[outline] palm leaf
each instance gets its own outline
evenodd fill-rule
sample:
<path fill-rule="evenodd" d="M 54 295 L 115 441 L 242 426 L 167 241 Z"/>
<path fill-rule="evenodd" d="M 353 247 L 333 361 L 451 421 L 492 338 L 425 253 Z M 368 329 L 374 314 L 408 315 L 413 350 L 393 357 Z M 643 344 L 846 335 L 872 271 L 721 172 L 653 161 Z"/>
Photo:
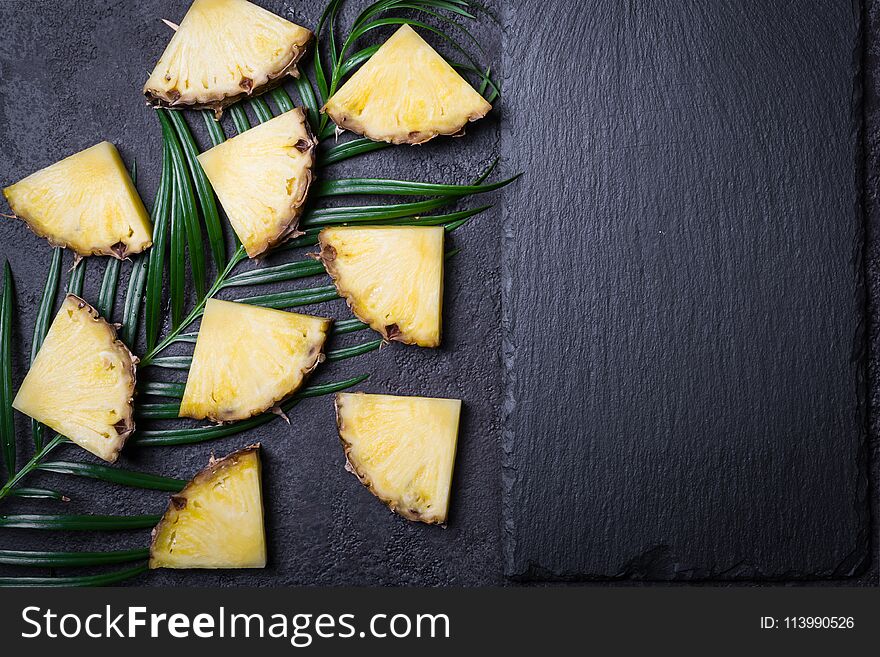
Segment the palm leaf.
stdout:
<path fill-rule="evenodd" d="M 188 483 L 184 480 L 97 464 L 65 461 L 53 461 L 40 463 L 36 469 L 54 473 L 88 478 L 135 488 L 156 490 L 172 492 L 178 492 Z"/>
<path fill-rule="evenodd" d="M 160 183 L 153 209 L 152 221 L 154 225 L 152 245 L 148 257 L 145 306 L 145 328 L 147 349 L 151 348 L 156 344 L 161 321 L 163 276 L 168 237 L 168 232 L 171 200 L 174 195 L 170 147 L 166 140 L 163 150 L 163 165 Z M 130 313 L 126 312 L 127 326 L 134 326 L 136 322 L 137 298 L 129 293 Z M 129 343 L 130 344 L 137 329 L 132 328 Z"/>
<path fill-rule="evenodd" d="M 13 398 L 12 383 L 12 355 L 11 350 L 13 299 L 14 294 L 12 272 L 7 260 L 4 265 L 4 276 L 2 294 L 0 301 L 0 395 L 0 433 L 2 433 L 2 449 L 3 459 L 9 478 L 13 477 L 16 471 L 16 445 L 12 403 Z"/>
<path fill-rule="evenodd" d="M 0 578 L 0 587 L 89 587 L 110 586 L 132 578 L 149 571 L 147 564 L 134 568 L 96 575 L 60 577 L 20 577 Z"/>
<path fill-rule="evenodd" d="M 243 108 L 239 103 L 231 106 L 229 111 L 233 121 L 233 123 L 238 133 L 240 134 L 248 130 L 251 126 L 248 118 Z"/>
<path fill-rule="evenodd" d="M 63 253 L 63 248 L 54 248 L 45 284 L 37 312 L 30 354 L 30 363 L 32 364 L 44 340 L 51 321 L 55 300 L 60 282 L 60 276 Z M 45 427 L 35 420 L 31 420 L 32 436 L 35 449 L 39 449 L 43 443 Z"/>
<path fill-rule="evenodd" d="M 96 307 L 100 315 L 110 321 L 112 317 L 117 289 L 121 261 L 115 258 L 109 258 L 107 262 L 97 302 Z"/>
<path fill-rule="evenodd" d="M 222 269 L 226 262 L 226 250 L 223 229 L 213 191 L 201 165 L 197 160 L 198 149 L 192 134 L 181 112 L 169 112 L 168 115 L 180 141 L 195 188 L 208 236 L 209 244 L 214 262 L 218 269 Z M 211 126 L 219 129 L 219 124 L 210 118 Z M 220 141 L 224 140 L 220 131 Z"/>
<path fill-rule="evenodd" d="M 262 97 L 251 98 L 249 103 L 260 123 L 265 123 L 273 118 L 273 114 L 268 105 Z"/>
<path fill-rule="evenodd" d="M 223 425 L 141 431 L 134 435 L 131 440 L 135 444 L 143 446 L 164 446 L 194 444 L 229 436 L 266 424 L 276 418 L 275 413 L 267 412 L 250 419 Z M 302 399 L 330 394 L 350 388 L 366 380 L 368 374 L 338 382 L 309 386 L 298 393 L 293 397 L 280 405 L 282 411 L 287 412 Z M 141 405 L 140 411 L 149 417 L 157 419 L 176 418 L 179 410 L 179 404 L 157 404 L 153 405 Z"/>
<path fill-rule="evenodd" d="M 0 564 L 13 565 L 23 565 L 31 567 L 45 567 L 49 568 L 66 567 L 76 567 L 106 565 L 146 560 L 149 556 L 149 549 L 139 548 L 139 549 L 98 552 L 60 552 L 13 550 L 0 550 Z"/>
<path fill-rule="evenodd" d="M 521 173 L 510 178 L 495 183 L 476 185 L 437 184 L 415 181 L 406 181 L 362 178 L 319 181 L 311 190 L 315 197 L 325 197 L 346 195 L 369 194 L 440 196 L 462 196 L 489 192 L 502 188 L 517 179 Z"/>
<path fill-rule="evenodd" d="M 70 272 L 67 288 L 67 293 L 82 297 L 83 292 L 84 277 L 88 259 L 86 258 L 78 259 L 75 255 L 74 264 Z"/>
<path fill-rule="evenodd" d="M 14 497 L 32 499 L 51 499 L 59 501 L 69 501 L 68 497 L 57 491 L 41 488 L 15 488 L 10 491 L 9 496 Z"/>
<path fill-rule="evenodd" d="M 177 288 L 174 284 L 175 280 L 173 273 L 178 259 L 183 260 L 182 251 L 184 235 L 189 253 L 190 269 L 197 296 L 201 296 L 205 293 L 206 268 L 201 231 L 192 186 L 184 157 L 183 150 L 166 111 L 161 109 L 156 111 L 160 120 L 164 139 L 169 144 L 175 184 L 177 192 L 177 213 L 174 212 L 174 206 L 172 202 L 172 318 L 177 309 L 182 316 L 183 300 L 183 293 L 177 298 L 174 290 L 180 288 L 181 284 L 177 278 Z M 183 278 L 182 271 L 178 271 L 179 277 Z"/>
<path fill-rule="evenodd" d="M 79 515 L 54 514 L 9 514 L 0 516 L 0 528 L 10 528 L 40 530 L 69 531 L 117 531 L 150 528 L 156 525 L 161 519 L 161 515 Z"/>
<path fill-rule="evenodd" d="M 202 113 L 211 141 L 214 146 L 224 142 L 226 138 L 221 123 L 214 118 L 213 112 L 207 111 L 203 111 Z"/>

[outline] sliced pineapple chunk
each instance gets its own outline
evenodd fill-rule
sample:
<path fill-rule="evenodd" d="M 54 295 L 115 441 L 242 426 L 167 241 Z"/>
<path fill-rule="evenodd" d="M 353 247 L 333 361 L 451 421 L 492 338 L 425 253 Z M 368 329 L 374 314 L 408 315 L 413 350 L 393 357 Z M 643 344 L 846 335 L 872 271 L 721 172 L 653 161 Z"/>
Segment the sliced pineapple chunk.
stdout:
<path fill-rule="evenodd" d="M 371 492 L 388 505 L 392 510 L 408 519 L 433 524 L 446 524 L 451 484 L 455 459 L 461 400 L 352 393 L 337 393 L 336 398 L 337 423 L 347 459 L 347 466 Z"/>
<path fill-rule="evenodd" d="M 440 345 L 444 254 L 444 227 L 341 227 L 324 229 L 319 234 L 320 258 L 342 297 L 346 299 L 355 315 L 389 340 L 435 348 Z"/>
<path fill-rule="evenodd" d="M 323 359 L 322 350 L 331 322 L 327 319 L 244 304 L 211 299 L 207 302 L 180 408 L 180 416 L 224 422 L 245 419 L 271 408 L 297 390 L 305 378 Z"/>
<path fill-rule="evenodd" d="M 297 225 L 311 182 L 316 142 L 310 132 L 304 111 L 297 107 L 200 154 L 198 158 L 216 193 L 235 231 L 251 258 L 258 256 L 274 246 L 298 234 Z"/>
<path fill-rule="evenodd" d="M 144 87 L 144 93 L 155 106 L 213 109 L 218 116 L 224 107 L 246 96 L 255 95 L 281 82 L 286 75 L 298 77 L 297 63 L 304 53 L 312 35 L 309 30 L 286 20 L 246 0 L 195 0 L 169 43 Z"/>
<path fill-rule="evenodd" d="M 266 564 L 266 551 L 261 482 L 260 445 L 253 445 L 218 460 L 211 459 L 208 466 L 196 475 L 181 492 L 172 496 L 167 510 L 157 527 L 153 530 L 149 564 L 150 568 L 202 569 L 225 568 L 263 568 Z"/>
<path fill-rule="evenodd" d="M 491 105 L 475 90 L 426 42 L 408 25 L 403 25 L 378 50 L 328 101 L 323 109 L 338 126 L 374 140 L 400 144 L 417 144 L 425 142 L 438 135 L 460 135 L 466 123 L 484 117 L 491 109 Z"/>
<path fill-rule="evenodd" d="M 105 141 L 53 164 L 4 189 L 3 193 L 13 211 L 38 235 L 47 239 L 51 244 L 72 249 L 80 256 L 111 255 L 121 259 L 144 250 L 151 245 L 152 225 L 148 214 L 127 172 L 120 156 L 113 144 Z"/>
<path fill-rule="evenodd" d="M 49 330 L 41 347 L 13 402 L 14 408 L 51 428 L 105 461 L 114 462 L 128 437 L 134 429 L 132 402 L 135 386 L 137 360 L 116 336 L 116 329 L 99 316 L 94 308 L 75 295 L 67 295 Z"/>

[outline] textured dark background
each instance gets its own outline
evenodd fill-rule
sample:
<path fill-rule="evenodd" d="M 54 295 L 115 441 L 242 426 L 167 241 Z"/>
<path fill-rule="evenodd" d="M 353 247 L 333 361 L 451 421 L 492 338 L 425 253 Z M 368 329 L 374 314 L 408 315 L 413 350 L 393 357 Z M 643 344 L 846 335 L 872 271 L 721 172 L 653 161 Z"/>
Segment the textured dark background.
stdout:
<path fill-rule="evenodd" d="M 502 450 L 512 446 L 502 435 L 501 289 L 502 255 L 510 257 L 517 245 L 502 241 L 502 225 L 531 224 L 534 239 L 544 239 L 541 227 L 559 240 L 561 215 L 540 212 L 537 202 L 548 189 L 566 190 L 581 185 L 587 152 L 577 144 L 601 143 L 602 135 L 581 134 L 584 125 L 567 119 L 557 122 L 553 110 L 575 115 L 591 108 L 577 106 L 571 87 L 582 83 L 591 63 L 589 48 L 563 56 L 565 41 L 556 35 L 556 19 L 580 40 L 582 13 L 565 14 L 559 2 L 536 37 L 553 41 L 545 53 L 540 39 L 523 48 L 523 32 L 532 27 L 532 3 L 492 2 L 489 8 L 501 18 L 501 27 L 484 16 L 474 31 L 505 86 L 505 98 L 488 118 L 471 128 L 465 140 L 437 140 L 419 148 L 400 148 L 371 155 L 329 171 L 327 175 L 366 175 L 463 182 L 503 151 L 502 174 L 525 168 L 530 174 L 517 190 L 496 195 L 497 206 L 454 234 L 452 242 L 464 249 L 448 269 L 444 348 L 431 352 L 398 345 L 324 369 L 315 381 L 330 381 L 369 371 L 372 376 L 361 390 L 461 397 L 465 405 L 449 529 L 422 527 L 392 516 L 344 470 L 329 398 L 310 399 L 293 410 L 291 429 L 279 421 L 245 435 L 194 447 L 127 450 L 120 465 L 188 478 L 215 450 L 219 455 L 258 439 L 264 444 L 265 490 L 271 546 L 269 569 L 256 572 L 155 573 L 134 582 L 146 585 L 421 584 L 493 585 L 504 582 L 503 543 L 512 533 L 502 531 L 502 518 L 521 511 L 516 506 L 502 514 Z M 0 46 L 0 183 L 5 184 L 104 138 L 116 143 L 128 163 L 137 158 L 140 192 L 149 205 L 157 183 L 162 148 L 157 121 L 143 104 L 139 89 L 171 33 L 158 19 L 180 20 L 188 3 L 170 0 L 142 3 L 104 1 L 20 2 L 5 0 L 0 3 L 0 22 L 6 27 Z M 877 366 L 877 303 L 880 299 L 880 246 L 874 234 L 880 214 L 875 195 L 880 149 L 875 137 L 878 118 L 874 81 L 880 70 L 874 56 L 880 13 L 873 2 L 862 8 L 840 1 L 845 11 L 861 12 L 867 29 L 864 50 L 855 50 L 853 76 L 865 60 L 865 151 L 846 175 L 857 176 L 866 209 L 872 380 Z M 0 221 L 0 251 L 14 266 L 20 309 L 16 327 L 19 381 L 25 369 L 25 356 L 33 326 L 29 310 L 36 306 L 51 252 L 19 222 Z M 60 487 L 75 499 L 64 507 L 70 512 L 153 513 L 164 506 L 166 496 L 47 476 L 29 481 Z M 148 533 L 65 535 L 4 530 L 0 545 L 54 548 L 85 548 L 144 545 Z M 314 26 L 321 7 L 312 3 L 261 0 L 260 4 L 305 25 Z M 863 522 L 872 540 L 864 567 L 845 583 L 877 585 L 876 523 Z M 531 570 L 508 561 L 510 574 L 586 576 L 598 574 L 586 569 L 547 573 L 548 563 L 535 563 Z M 561 494 L 552 501 L 562 522 L 588 528 L 593 518 L 565 516 L 573 506 Z M 872 512 L 876 515 L 876 437 L 880 429 L 871 413 Z M 95 299 L 103 265 L 89 263 L 85 296 Z M 548 158 L 554 172 L 567 175 L 563 186 L 543 184 Z M 562 144 L 559 149 L 529 150 L 526 131 L 535 139 Z M 705 518 L 708 531 L 721 530 L 727 508 Z M 347 316 L 342 302 L 304 310 Z M 558 253 L 560 273 L 581 270 L 578 262 Z M 16 510 L 50 511 L 52 503 L 15 503 Z M 846 467 L 849 454 L 829 453 L 827 465 Z M 548 318 L 528 312 L 519 320 L 540 328 Z M 560 371 L 547 369 L 542 384 L 554 391 Z M 554 269 L 544 265 L 535 286 L 550 284 Z M 809 564 L 792 564 L 790 576 L 811 575 Z M 616 547 L 597 536 L 592 552 Z M 619 70 L 622 81 L 639 79 L 637 71 Z M 546 406 L 532 409 L 543 418 L 558 412 Z M 529 88 L 525 69 L 543 84 Z M 567 230 L 583 229 L 575 212 Z M 205 144 L 199 118 L 189 121 Z M 632 7 L 622 2 L 615 9 L 627 17 Z M 831 537 L 827 527 L 821 527 L 836 545 L 852 537 Z M 854 490 L 851 480 L 839 481 L 841 491 Z M 819 47 L 840 48 L 840 41 L 829 40 Z M 877 386 L 871 385 L 871 406 L 877 402 Z M 827 502 L 857 505 L 856 498 Z M 20 421 L 22 440 L 27 441 L 26 422 Z M 671 39 L 666 52 L 676 52 L 677 40 Z M 566 105 L 558 108 L 553 96 L 566 98 Z M 660 16 L 662 3 L 648 3 Z M 362 333 L 345 342 L 369 339 Z M 641 547 L 631 557 L 651 551 Z M 638 410 L 639 396 L 629 401 Z"/>

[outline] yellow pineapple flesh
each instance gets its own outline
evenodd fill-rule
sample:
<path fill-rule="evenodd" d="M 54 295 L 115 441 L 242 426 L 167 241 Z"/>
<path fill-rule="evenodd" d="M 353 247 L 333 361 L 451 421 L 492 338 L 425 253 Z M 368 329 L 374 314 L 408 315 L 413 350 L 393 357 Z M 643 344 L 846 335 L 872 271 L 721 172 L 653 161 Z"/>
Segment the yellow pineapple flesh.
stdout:
<path fill-rule="evenodd" d="M 305 112 L 297 107 L 200 154 L 198 158 L 218 197 L 235 231 L 250 257 L 255 257 L 291 237 L 298 236 L 297 225 L 311 183 L 316 143 L 308 127 Z"/>
<path fill-rule="evenodd" d="M 45 238 L 53 245 L 73 249 L 79 256 L 110 255 L 121 259 L 142 251 L 151 245 L 152 225 L 148 214 L 116 148 L 110 143 L 105 141 L 53 164 L 4 189 L 3 193 L 16 216 L 24 221 L 38 235 Z"/>
<path fill-rule="evenodd" d="M 438 135 L 459 135 L 467 123 L 484 117 L 491 109 L 491 105 L 475 90 L 409 25 L 403 25 L 379 49 L 327 102 L 323 109 L 338 126 L 377 141 L 414 144 L 423 143 Z"/>
<path fill-rule="evenodd" d="M 346 299 L 354 314 L 387 339 L 427 347 L 437 347 L 440 343 L 443 290 L 444 242 L 444 227 L 341 227 L 324 229 L 319 233 L 320 258 L 342 297 Z"/>
<path fill-rule="evenodd" d="M 77 296 L 68 294 L 48 331 L 43 343 L 13 402 L 14 408 L 47 426 L 105 461 L 114 462 L 128 437 L 134 429 L 132 402 L 135 386 L 137 360 L 117 337 L 115 328 L 100 317 L 96 310 Z"/>
<path fill-rule="evenodd" d="M 246 0 L 194 0 L 146 83 L 143 93 L 156 106 L 213 109 L 219 115 L 221 109 L 245 96 L 255 95 L 279 83 L 288 75 L 298 77 L 297 63 L 305 52 L 312 35 L 309 30 L 284 19 Z"/>
<path fill-rule="evenodd" d="M 388 505 L 392 510 L 408 519 L 433 524 L 446 524 L 451 484 L 455 459 L 461 400 L 352 393 L 338 393 L 336 397 L 337 421 L 349 468 L 372 493 Z"/>
<path fill-rule="evenodd" d="M 263 568 L 266 564 L 266 550 L 261 483 L 261 468 L 258 445 L 253 445 L 218 460 L 211 459 L 208 466 L 194 477 L 181 492 L 172 496 L 167 510 L 157 527 L 153 530 L 149 564 L 150 568 L 200 569 L 233 568 Z"/>
<path fill-rule="evenodd" d="M 227 422 L 244 419 L 268 410 L 297 390 L 307 376 L 323 359 L 322 351 L 332 320 L 244 304 L 211 299 L 207 303 L 188 376 L 180 409 L 180 416 L 198 419 L 208 418 L 217 422 Z"/>

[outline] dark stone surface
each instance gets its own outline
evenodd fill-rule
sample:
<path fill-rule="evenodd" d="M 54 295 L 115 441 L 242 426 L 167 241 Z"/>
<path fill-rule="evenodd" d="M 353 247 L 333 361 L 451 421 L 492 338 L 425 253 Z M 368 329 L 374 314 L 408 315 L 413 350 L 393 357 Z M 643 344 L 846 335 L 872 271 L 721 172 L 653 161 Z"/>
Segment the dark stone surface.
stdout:
<path fill-rule="evenodd" d="M 847 1 L 770 21 L 768 8 L 747 2 L 755 28 L 729 35 L 730 22 L 705 15 L 720 3 L 692 3 L 686 24 L 671 19 L 684 3 L 598 4 L 593 11 L 568 3 L 489 3 L 502 17 L 503 30 L 483 16 L 475 32 L 505 86 L 505 100 L 464 138 L 369 155 L 331 171 L 330 176 L 369 175 L 464 182 L 502 150 L 502 173 L 528 171 L 517 187 L 493 198 L 507 210 L 490 210 L 451 238 L 463 251 L 448 268 L 445 347 L 436 352 L 397 346 L 323 369 L 316 382 L 372 372 L 366 391 L 457 396 L 466 401 L 449 530 L 417 526 L 392 516 L 344 470 L 329 398 L 308 400 L 291 413 L 291 429 L 279 422 L 237 437 L 193 447 L 127 450 L 121 466 L 189 478 L 213 451 L 221 455 L 257 439 L 263 442 L 271 565 L 261 572 L 159 572 L 132 581 L 136 585 L 503 584 L 505 570 L 517 577 L 637 575 L 667 577 L 683 566 L 695 577 L 738 566 L 727 576 L 796 575 L 853 569 L 867 552 L 858 532 L 869 528 L 854 475 L 865 470 L 856 423 L 855 366 L 845 348 L 856 344 L 859 225 L 856 151 L 843 161 L 852 117 L 843 113 L 858 55 Z M 158 123 L 142 102 L 139 88 L 170 35 L 159 19 L 180 20 L 186 1 L 70 0 L 40 3 L 0 1 L 0 185 L 104 138 L 116 143 L 127 162 L 138 161 L 140 192 L 151 204 L 162 153 Z M 878 241 L 877 45 L 880 10 L 869 2 L 866 71 L 868 262 L 872 380 L 877 369 Z M 16 385 L 22 374 L 50 248 L 17 222 L 0 220 L 0 254 L 14 266 L 21 312 L 16 321 Z M 156 513 L 167 496 L 47 475 L 29 479 L 72 494 L 67 512 Z M 3 530 L 0 547 L 87 549 L 145 545 L 148 532 L 59 534 Z M 709 216 L 702 211 L 719 197 L 670 174 L 669 164 L 683 162 L 689 175 L 699 163 L 727 205 Z M 261 5 L 313 27 L 323 3 L 258 0 Z M 684 346 L 679 334 L 648 332 L 648 319 L 686 333 L 707 326 L 670 311 L 716 312 L 717 322 Z M 502 257 L 506 258 L 506 360 L 517 368 L 504 378 L 501 357 Z M 834 201 L 817 191 L 849 185 L 848 204 L 822 225 Z M 87 271 L 86 297 L 95 300 L 104 264 L 93 260 Z M 577 467 L 588 446 L 602 447 L 598 461 L 621 469 Z M 876 501 L 878 419 L 872 414 L 872 499 Z M 849 583 L 877 585 L 876 539 L 871 564 Z M 502 438 L 503 382 L 517 397 Z M 15 502 L 2 510 L 52 512 L 57 504 Z M 536 422 L 533 454 L 521 449 L 529 416 Z M 725 153 L 720 146 L 737 136 L 756 146 Z M 341 302 L 304 310 L 348 317 Z M 579 363 L 594 363 L 604 343 L 605 377 Z M 824 176 L 806 194 L 801 187 L 822 164 Z M 652 205 L 691 210 L 663 216 L 646 211 Z M 758 195 L 770 166 L 775 196 Z M 745 368 L 733 367 L 734 344 L 744 348 Z M 756 558 L 744 558 L 748 540 L 762 543 Z M 751 92 L 770 82 L 775 94 L 759 99 Z M 580 531 L 588 538 L 578 549 L 563 549 Z M 712 43 L 705 59 L 689 60 L 701 44 Z M 21 445 L 28 444 L 27 422 L 18 417 Z M 207 144 L 198 116 L 191 119 L 202 144 Z M 811 286 L 805 301 L 806 277 L 827 274 Z M 760 224 L 748 213 L 764 200 Z M 709 341 L 728 327 L 719 350 Z M 71 447 L 62 457 L 90 459 Z M 603 506 L 590 496 L 598 489 L 606 495 Z M 602 432 L 602 426 L 643 430 Z M 0 575 L 30 572 L 0 567 Z M 359 333 L 344 344 L 373 338 Z M 656 58 L 639 67 L 645 51 Z"/>
<path fill-rule="evenodd" d="M 465 406 L 448 529 L 423 526 L 395 517 L 345 470 L 330 397 L 306 400 L 291 413 L 291 428 L 279 421 L 247 434 L 193 447 L 126 449 L 120 466 L 188 478 L 206 462 L 212 451 L 222 455 L 253 441 L 263 442 L 264 480 L 270 542 L 270 566 L 262 572 L 156 572 L 132 582 L 144 585 L 196 585 L 389 584 L 408 585 L 491 584 L 501 582 L 498 432 L 499 376 L 499 212 L 491 209 L 454 234 L 450 242 L 463 250 L 448 266 L 444 345 L 439 351 L 396 346 L 323 368 L 312 381 L 333 381 L 368 372 L 373 376 L 358 388 L 365 391 L 459 397 Z M 115 143 L 128 163 L 137 158 L 140 190 L 149 205 L 155 191 L 162 157 L 159 123 L 144 104 L 140 88 L 171 34 L 160 18 L 180 21 L 189 3 L 180 0 L 140 3 L 119 0 L 50 2 L 0 2 L 0 21 L 7 32 L 0 45 L 0 180 L 4 185 L 103 138 Z M 420 147 L 404 147 L 369 155 L 329 170 L 327 176 L 369 175 L 447 182 L 468 182 L 499 153 L 498 113 L 473 126 L 464 139 L 439 139 Z M 50 257 L 49 246 L 16 221 L 1 220 L 0 255 L 8 257 L 16 274 L 20 312 L 16 325 L 17 385 L 24 373 L 34 314 Z M 72 495 L 66 512 L 153 513 L 163 510 L 168 496 L 50 475 L 33 477 L 28 483 L 52 485 Z M 70 535 L 3 530 L 0 545 L 79 549 L 147 545 L 148 532 Z M 259 0 L 261 5 L 312 28 L 324 3 Z M 499 26 L 484 18 L 474 32 L 492 58 L 500 52 Z M 104 264 L 94 259 L 87 267 L 86 298 L 95 300 Z M 351 316 L 341 301 L 302 310 L 342 318 Z M 57 504 L 14 502 L 3 509 L 57 511 Z M 202 144 L 208 144 L 200 116 L 189 116 Z M 374 339 L 371 333 L 358 333 L 341 339 L 336 345 Z M 29 442 L 28 423 L 18 416 L 21 444 Z M 326 277 L 300 281 L 298 287 L 326 284 Z M 68 448 L 63 457 L 90 459 L 75 448 Z M 307 250 L 285 253 L 283 261 L 302 258 Z M 145 371 L 144 376 L 171 378 L 169 372 Z M 498 200 L 497 194 L 471 203 Z M 230 121 L 225 120 L 227 134 L 234 134 Z M 2 568 L 0 574 L 23 573 Z"/>
<path fill-rule="evenodd" d="M 519 90 L 507 99 L 504 152 L 511 167 L 522 169 L 544 162 L 543 170 L 506 193 L 502 305 L 505 366 L 503 500 L 505 573 L 516 578 L 762 579 L 839 578 L 862 572 L 869 560 L 865 378 L 865 305 L 861 195 L 859 7 L 848 3 L 666 2 L 559 4 L 513 2 L 505 22 L 507 33 L 525 36 L 505 43 L 506 85 Z M 535 129 L 536 98 L 559 108 L 550 134 Z M 560 77 L 571 61 L 581 63 L 580 75 Z"/>

